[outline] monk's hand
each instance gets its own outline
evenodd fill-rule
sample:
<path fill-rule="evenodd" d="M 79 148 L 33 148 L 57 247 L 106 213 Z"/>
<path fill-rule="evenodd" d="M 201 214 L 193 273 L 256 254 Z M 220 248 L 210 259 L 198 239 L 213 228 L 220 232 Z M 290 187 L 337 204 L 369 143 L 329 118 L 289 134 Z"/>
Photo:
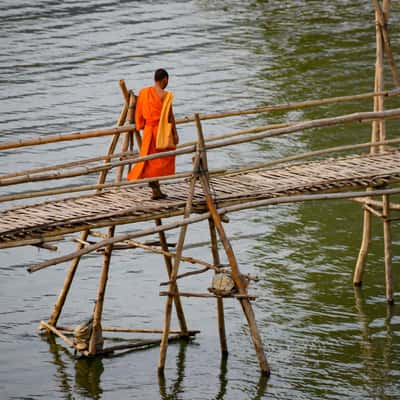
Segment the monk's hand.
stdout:
<path fill-rule="evenodd" d="M 174 143 L 176 146 L 179 142 L 179 138 L 178 134 L 174 134 Z"/>

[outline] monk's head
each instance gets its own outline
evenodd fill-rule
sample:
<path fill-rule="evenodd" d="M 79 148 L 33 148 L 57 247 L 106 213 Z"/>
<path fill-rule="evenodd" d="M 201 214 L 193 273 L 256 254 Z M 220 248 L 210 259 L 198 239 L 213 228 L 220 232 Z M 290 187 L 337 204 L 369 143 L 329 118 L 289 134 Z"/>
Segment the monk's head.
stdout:
<path fill-rule="evenodd" d="M 168 84 L 169 77 L 168 72 L 164 69 L 161 68 L 156 70 L 154 76 L 154 81 L 163 89 L 165 89 Z"/>

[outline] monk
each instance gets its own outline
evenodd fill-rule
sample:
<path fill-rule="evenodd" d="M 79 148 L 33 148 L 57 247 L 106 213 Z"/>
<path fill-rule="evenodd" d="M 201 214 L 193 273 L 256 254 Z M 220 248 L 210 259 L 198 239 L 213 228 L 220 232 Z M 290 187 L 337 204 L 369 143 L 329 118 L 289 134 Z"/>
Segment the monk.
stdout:
<path fill-rule="evenodd" d="M 173 94 L 165 90 L 168 84 L 169 76 L 165 69 L 156 69 L 154 76 L 154 85 L 141 89 L 139 93 L 136 105 L 135 118 L 135 124 L 138 131 L 143 130 L 142 144 L 140 151 L 140 156 L 144 156 L 170 150 L 174 150 L 179 141 L 172 106 Z M 134 180 L 144 178 L 150 178 L 175 174 L 175 156 L 170 156 L 137 163 L 127 175 L 127 180 Z M 168 196 L 162 192 L 158 180 L 148 183 L 152 190 L 152 199 L 162 199 Z"/>

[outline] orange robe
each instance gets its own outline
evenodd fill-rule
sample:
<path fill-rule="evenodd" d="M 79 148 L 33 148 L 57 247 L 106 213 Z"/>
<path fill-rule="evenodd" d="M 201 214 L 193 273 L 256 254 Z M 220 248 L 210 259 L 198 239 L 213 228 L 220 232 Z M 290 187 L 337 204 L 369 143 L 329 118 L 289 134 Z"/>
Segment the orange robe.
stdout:
<path fill-rule="evenodd" d="M 156 149 L 156 142 L 158 126 L 162 108 L 162 102 L 160 98 L 153 87 L 146 87 L 141 90 L 137 99 L 135 115 L 136 130 L 143 130 L 142 145 L 140 151 L 140 156 L 163 152 Z M 175 156 L 171 156 L 162 158 L 140 162 L 135 165 L 127 175 L 127 180 L 133 180 L 152 177 L 171 175 L 175 174 Z M 174 147 L 163 151 L 176 149 Z"/>

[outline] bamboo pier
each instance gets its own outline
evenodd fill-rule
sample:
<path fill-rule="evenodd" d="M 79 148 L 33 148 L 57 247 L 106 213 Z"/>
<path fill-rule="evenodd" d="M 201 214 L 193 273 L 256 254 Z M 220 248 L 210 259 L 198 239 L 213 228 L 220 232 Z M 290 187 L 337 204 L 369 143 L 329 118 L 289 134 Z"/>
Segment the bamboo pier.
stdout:
<path fill-rule="evenodd" d="M 363 234 L 353 277 L 353 285 L 361 286 L 371 238 L 371 220 L 374 215 L 382 221 L 384 237 L 385 292 L 387 303 L 394 303 L 391 224 L 398 220 L 394 215 L 400 208 L 394 199 L 400 192 L 400 139 L 387 139 L 385 121 L 400 119 L 400 108 L 384 109 L 384 100 L 400 96 L 400 81 L 389 39 L 388 26 L 390 0 L 374 0 L 376 29 L 376 66 L 373 92 L 210 114 L 197 114 L 175 120 L 180 125 L 193 124 L 198 137 L 179 145 L 176 150 L 140 157 L 141 137 L 134 124 L 136 94 L 127 88 L 123 80 L 119 82 L 123 100 L 123 105 L 115 126 L 96 130 L 65 133 L 0 144 L 2 152 L 23 147 L 51 145 L 66 141 L 95 140 L 110 136 L 110 144 L 107 153 L 88 158 L 0 175 L 0 185 L 8 191 L 0 197 L 0 249 L 34 246 L 50 251 L 57 250 L 57 243 L 69 240 L 76 244 L 75 251 L 38 263 L 32 262 L 27 269 L 31 273 L 70 261 L 70 266 L 49 319 L 41 321 L 40 328 L 61 338 L 67 345 L 83 356 L 90 357 L 127 349 L 160 345 L 159 372 L 164 371 L 169 341 L 196 336 L 200 331 L 189 329 L 181 298 L 215 299 L 221 354 L 228 354 L 224 305 L 228 298 L 239 302 L 246 320 L 262 374 L 269 375 L 270 369 L 252 305 L 256 298 L 250 291 L 253 277 L 242 273 L 224 226 L 229 220 L 229 214 L 242 210 L 288 203 L 334 199 L 351 200 L 361 205 L 363 212 Z M 162 256 L 166 272 L 159 285 L 166 288 L 158 293 L 166 303 L 162 329 L 102 327 L 103 310 L 113 250 L 137 248 Z M 323 127 L 345 125 L 360 122 L 371 138 L 361 143 L 332 147 L 256 163 L 248 163 L 239 167 L 214 169 L 207 154 L 232 146 L 308 131 L 316 132 Z M 366 100 L 373 101 L 373 110 L 334 116 L 329 118 L 257 126 L 230 133 L 208 136 L 204 132 L 204 121 L 276 112 Z M 58 324 L 82 256 L 97 253 L 103 260 L 98 284 L 97 297 L 91 320 L 86 326 L 88 335 L 83 346 L 71 335 L 77 328 Z M 130 181 L 123 179 L 128 169 L 135 163 L 169 155 L 192 157 L 192 164 L 186 170 L 171 176 Z M 190 257 L 183 252 L 188 229 L 201 221 L 208 221 L 211 255 L 209 260 Z M 179 288 L 186 277 L 210 273 L 212 278 L 223 275 L 232 280 L 233 290 L 224 293 L 212 288 L 199 288 L 199 292 L 187 292 Z M 103 345 L 104 332 L 159 334 L 159 340 L 145 340 L 109 347 Z M 168 198 L 152 201 L 148 182 L 158 180 Z M 389 91 L 384 89 L 384 63 L 386 55 L 394 85 Z M 92 184 L 70 184 L 68 179 L 97 175 L 97 182 Z M 176 245 L 167 242 L 165 232 L 173 230 L 179 232 Z M 180 272 L 183 262 L 198 266 L 194 271 Z M 171 318 L 175 310 L 179 328 L 171 328 Z M 221 265 L 220 252 L 225 253 L 229 265 Z M 136 228 L 142 221 L 155 224 L 142 229 Z M 144 242 L 140 239 L 156 234 L 156 241 Z M 29 190 L 31 182 L 41 183 L 40 189 Z M 56 188 L 51 186 L 54 181 L 67 183 Z M 124 224 L 124 233 L 117 232 Z"/>

